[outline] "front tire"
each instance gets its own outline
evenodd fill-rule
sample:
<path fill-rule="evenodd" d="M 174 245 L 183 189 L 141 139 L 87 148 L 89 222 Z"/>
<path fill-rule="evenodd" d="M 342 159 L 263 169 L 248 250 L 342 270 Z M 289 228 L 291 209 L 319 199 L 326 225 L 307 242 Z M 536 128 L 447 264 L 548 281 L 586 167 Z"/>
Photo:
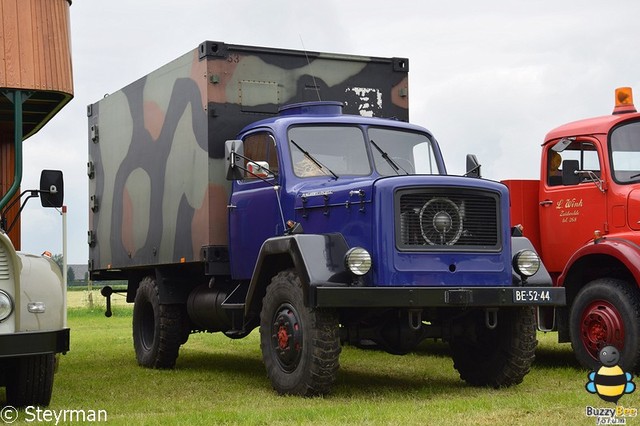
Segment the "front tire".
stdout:
<path fill-rule="evenodd" d="M 506 387 L 521 383 L 524 377 L 529 371 L 535 357 L 535 350 L 537 346 L 534 309 L 530 307 L 504 308 L 498 311 L 498 319 L 496 329 L 488 329 L 485 323 L 484 312 L 480 311 L 471 314 L 467 319 L 467 333 L 454 339 L 450 344 L 454 366 L 458 371 L 462 380 L 474 386 L 490 386 L 495 388 Z"/>
<path fill-rule="evenodd" d="M 262 307 L 260 327 L 261 349 L 267 372 L 273 387 L 278 393 L 302 396 L 324 395 L 330 392 L 339 368 L 339 355 L 341 350 L 338 331 L 339 327 L 337 315 L 333 310 L 312 309 L 305 306 L 301 281 L 294 271 L 284 271 L 275 276 L 267 288 Z"/>
<path fill-rule="evenodd" d="M 43 354 L 22 357 L 14 359 L 11 371 L 7 372 L 6 394 L 7 404 L 16 407 L 21 407 L 34 405 L 43 406 L 49 405 L 51 399 L 54 379 L 55 367 L 55 354 Z"/>
<path fill-rule="evenodd" d="M 133 315 L 133 342 L 137 360 L 139 365 L 150 368 L 174 368 L 177 359 L 180 345 L 184 342 L 184 309 L 181 305 L 160 304 L 158 289 L 154 278 L 148 277 L 141 281 L 135 297 Z"/>
<path fill-rule="evenodd" d="M 619 366 L 625 371 L 632 371 L 636 372 L 640 370 L 640 297 L 636 288 L 621 280 L 609 278 L 600 278 L 589 283 L 579 291 L 571 306 L 570 319 L 570 333 L 572 345 L 576 358 L 583 367 L 591 370 L 595 370 L 600 367 L 599 354 L 602 348 L 609 345 L 616 347 L 620 354 Z"/>

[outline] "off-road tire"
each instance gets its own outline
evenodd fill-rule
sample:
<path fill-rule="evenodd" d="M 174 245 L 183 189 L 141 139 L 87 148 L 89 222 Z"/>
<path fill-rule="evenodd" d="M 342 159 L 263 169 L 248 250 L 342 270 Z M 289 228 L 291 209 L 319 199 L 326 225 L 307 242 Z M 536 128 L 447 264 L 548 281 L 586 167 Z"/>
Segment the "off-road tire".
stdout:
<path fill-rule="evenodd" d="M 142 280 L 137 291 L 134 303 L 133 316 L 133 342 L 137 360 L 139 365 L 150 368 L 158 368 L 162 369 L 174 367 L 178 356 L 180 345 L 185 341 L 184 334 L 184 307 L 176 304 L 160 304 L 158 289 L 154 278 L 148 277 Z"/>
<path fill-rule="evenodd" d="M 619 350 L 620 358 L 618 365 L 625 371 L 639 372 L 640 368 L 640 296 L 637 288 L 624 281 L 611 278 L 600 278 L 590 282 L 579 291 L 571 306 L 569 324 L 571 341 L 575 356 L 579 363 L 587 369 L 594 370 L 600 367 L 599 352 L 604 346 L 610 345 L 614 346 Z"/>
<path fill-rule="evenodd" d="M 324 395 L 329 393 L 336 379 L 339 363 L 340 346 L 338 317 L 334 310 L 312 309 L 305 306 L 301 281 L 295 272 L 288 270 L 279 273 L 273 278 L 266 290 L 261 313 L 260 330 L 261 347 L 264 364 L 273 387 L 279 394 L 305 396 Z"/>
<path fill-rule="evenodd" d="M 49 405 L 51 399 L 54 379 L 55 367 L 55 356 L 52 352 L 51 354 L 34 355 L 12 359 L 12 368 L 7 373 L 6 394 L 7 404 L 16 407 L 21 407 L 34 405 L 43 406 Z"/>
<path fill-rule="evenodd" d="M 521 383 L 524 377 L 529 371 L 535 357 L 535 352 L 537 345 L 534 308 L 529 307 L 520 308 L 501 308 L 497 314 L 497 325 L 495 329 L 486 328 L 484 311 L 473 312 L 468 319 L 467 328 L 470 332 L 451 341 L 450 346 L 455 367 L 458 371 L 462 380 L 474 386 L 506 387 Z"/>

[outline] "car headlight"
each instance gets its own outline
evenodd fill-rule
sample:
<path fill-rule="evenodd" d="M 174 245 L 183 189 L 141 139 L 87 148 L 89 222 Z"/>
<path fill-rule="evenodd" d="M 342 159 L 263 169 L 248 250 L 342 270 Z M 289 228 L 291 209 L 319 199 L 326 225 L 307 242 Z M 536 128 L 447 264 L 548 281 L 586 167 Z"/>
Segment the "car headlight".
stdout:
<path fill-rule="evenodd" d="M 516 272 L 521 276 L 528 277 L 532 276 L 539 270 L 541 262 L 539 256 L 534 251 L 525 249 L 518 252 L 513 258 L 513 266 Z"/>
<path fill-rule="evenodd" d="M 368 251 L 363 248 L 359 247 L 354 247 L 347 251 L 345 255 L 345 264 L 348 270 L 352 273 L 356 275 L 361 276 L 367 273 L 370 269 L 372 264 L 371 257 Z"/>
<path fill-rule="evenodd" d="M 0 322 L 4 321 L 4 320 L 10 316 L 13 310 L 13 302 L 10 296 L 4 291 L 0 290 Z"/>

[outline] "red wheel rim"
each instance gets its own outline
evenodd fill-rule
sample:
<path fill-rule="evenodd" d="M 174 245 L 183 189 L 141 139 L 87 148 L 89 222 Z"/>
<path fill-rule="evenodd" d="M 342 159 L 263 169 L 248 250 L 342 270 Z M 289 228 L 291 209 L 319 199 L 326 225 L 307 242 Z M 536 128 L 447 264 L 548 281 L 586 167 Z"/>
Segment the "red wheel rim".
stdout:
<path fill-rule="evenodd" d="M 609 345 L 614 346 L 621 352 L 624 346 L 624 326 L 623 321 L 619 312 L 611 303 L 603 300 L 595 300 L 584 309 L 581 318 L 580 331 L 581 339 L 585 348 L 593 359 L 598 360 L 600 350 L 604 347 Z"/>
<path fill-rule="evenodd" d="M 287 372 L 291 372 L 296 369 L 300 361 L 302 350 L 303 335 L 298 313 L 292 305 L 283 303 L 275 313 L 272 325 L 272 333 L 271 337 L 272 345 L 276 358 L 281 368 Z"/>

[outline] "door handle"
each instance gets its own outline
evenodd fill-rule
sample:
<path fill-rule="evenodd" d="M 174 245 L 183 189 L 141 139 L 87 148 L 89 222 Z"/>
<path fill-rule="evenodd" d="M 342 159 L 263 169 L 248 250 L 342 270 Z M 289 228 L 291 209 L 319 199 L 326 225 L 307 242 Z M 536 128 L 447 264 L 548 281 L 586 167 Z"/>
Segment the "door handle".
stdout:
<path fill-rule="evenodd" d="M 542 206 L 547 206 L 553 204 L 553 202 L 554 201 L 546 199 L 548 200 L 544 200 L 539 203 Z"/>

